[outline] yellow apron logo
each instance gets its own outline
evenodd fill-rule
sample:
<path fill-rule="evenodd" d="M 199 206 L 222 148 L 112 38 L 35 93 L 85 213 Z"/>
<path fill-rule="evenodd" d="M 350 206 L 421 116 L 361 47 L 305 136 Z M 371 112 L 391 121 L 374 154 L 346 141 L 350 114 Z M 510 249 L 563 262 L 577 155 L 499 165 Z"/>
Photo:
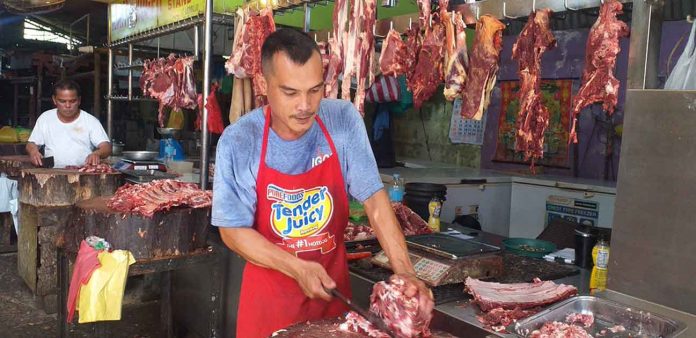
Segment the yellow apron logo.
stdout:
<path fill-rule="evenodd" d="M 318 233 L 325 228 L 331 218 L 333 210 L 333 204 L 332 197 L 325 186 L 317 187 L 306 190 L 303 189 L 288 191 L 272 184 L 267 187 L 267 198 L 276 201 L 271 206 L 271 223 L 273 231 L 282 238 L 302 238 L 314 235 Z"/>

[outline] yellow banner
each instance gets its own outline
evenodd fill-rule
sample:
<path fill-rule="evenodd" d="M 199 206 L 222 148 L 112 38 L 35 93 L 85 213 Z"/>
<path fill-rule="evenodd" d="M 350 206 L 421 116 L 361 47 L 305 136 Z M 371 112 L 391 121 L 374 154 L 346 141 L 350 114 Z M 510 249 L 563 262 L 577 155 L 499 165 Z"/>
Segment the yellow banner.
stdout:
<path fill-rule="evenodd" d="M 160 13 L 158 21 L 158 26 L 162 26 L 196 16 L 204 14 L 205 10 L 205 0 L 160 0 Z"/>
<path fill-rule="evenodd" d="M 109 14 L 110 16 L 110 41 L 114 41 L 128 37 L 141 32 L 156 28 L 158 24 L 158 19 L 160 0 L 113 0 L 110 6 Z"/>

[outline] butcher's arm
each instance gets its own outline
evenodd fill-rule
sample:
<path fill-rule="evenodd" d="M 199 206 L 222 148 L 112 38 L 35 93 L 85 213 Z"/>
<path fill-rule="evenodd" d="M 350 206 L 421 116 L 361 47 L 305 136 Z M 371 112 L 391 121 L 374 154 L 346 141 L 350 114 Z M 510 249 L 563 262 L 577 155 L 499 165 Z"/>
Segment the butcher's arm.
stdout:
<path fill-rule="evenodd" d="M 112 151 L 112 147 L 110 142 L 101 142 L 97 147 L 85 160 L 85 164 L 91 165 L 95 165 L 99 164 L 101 159 L 110 156 Z"/>
<path fill-rule="evenodd" d="M 306 295 L 311 298 L 319 298 L 330 300 L 331 296 L 325 292 L 323 288 L 335 288 L 336 284 L 321 265 L 315 262 L 300 259 L 272 243 L 252 228 L 226 228 L 220 227 L 220 233 L 224 243 L 232 250 L 236 252 L 250 263 L 266 268 L 276 270 L 296 280 Z"/>
<path fill-rule="evenodd" d="M 394 273 L 402 277 L 409 285 L 405 292 L 406 296 L 412 297 L 418 296 L 420 306 L 419 311 L 424 318 L 429 318 L 434 306 L 434 301 L 432 291 L 416 276 L 415 271 L 408 255 L 408 252 L 403 233 L 395 215 L 387 194 L 384 189 L 380 190 L 364 201 L 364 207 L 370 223 L 375 232 L 381 246 L 389 259 L 390 264 Z"/>
<path fill-rule="evenodd" d="M 389 259 L 393 271 L 397 274 L 415 274 L 415 271 L 409 258 L 404 236 L 390 203 L 388 196 L 385 191 L 381 189 L 370 197 L 364 203 L 364 208 L 368 217 L 370 224 L 374 230 L 381 246 Z"/>
<path fill-rule="evenodd" d="M 39 150 L 39 148 L 36 144 L 32 142 L 28 142 L 26 146 L 26 151 L 30 158 L 32 163 L 36 166 L 41 166 L 42 164 L 42 160 L 43 156 L 41 154 Z"/>

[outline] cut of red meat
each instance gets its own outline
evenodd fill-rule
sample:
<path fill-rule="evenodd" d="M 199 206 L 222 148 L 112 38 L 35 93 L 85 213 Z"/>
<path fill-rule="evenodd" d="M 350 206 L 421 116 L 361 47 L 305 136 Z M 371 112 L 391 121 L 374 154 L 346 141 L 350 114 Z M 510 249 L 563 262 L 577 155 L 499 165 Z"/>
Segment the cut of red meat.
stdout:
<path fill-rule="evenodd" d="M 427 222 L 420 217 L 420 216 L 407 206 L 401 203 L 395 203 L 397 202 L 391 204 L 395 214 L 398 221 L 401 226 L 403 232 L 406 236 L 432 233 L 432 229 L 428 226 Z"/>
<path fill-rule="evenodd" d="M 495 86 L 499 64 L 499 58 L 502 47 L 502 32 L 505 26 L 502 22 L 490 15 L 482 15 L 476 25 L 476 33 L 469 62 L 469 71 L 467 79 L 462 90 L 462 99 L 461 114 L 463 118 L 480 120 L 489 103 L 492 90 Z"/>
<path fill-rule="evenodd" d="M 343 76 L 341 88 L 341 95 L 344 100 L 350 100 L 350 90 L 353 77 L 355 77 L 357 85 L 353 102 L 358 111 L 363 114 L 366 89 L 369 88 L 374 80 L 374 74 L 372 71 L 372 58 L 374 58 L 374 36 L 373 32 L 376 20 L 376 0 L 353 0 L 352 5 L 351 18 L 349 22 L 349 26 L 347 40 L 344 51 L 344 63 Z"/>
<path fill-rule="evenodd" d="M 581 327 L 577 325 L 568 324 L 560 322 L 550 322 L 546 323 L 538 330 L 533 331 L 528 337 L 533 338 L 563 338 L 567 337 L 572 338 L 593 338 L 586 330 Z"/>
<path fill-rule="evenodd" d="M 445 69 L 445 82 L 444 95 L 447 100 L 452 101 L 459 97 L 467 77 L 469 59 L 466 41 L 466 25 L 463 20 L 462 16 L 460 12 L 455 12 L 453 18 L 456 35 L 455 42 L 455 52 L 446 64 Z"/>
<path fill-rule="evenodd" d="M 349 5 L 349 0 L 334 0 L 333 23 L 333 35 L 329 40 L 330 55 L 329 62 L 325 76 L 325 97 L 330 98 L 338 98 L 338 81 L 340 73 L 343 71 L 343 64 L 345 56 L 344 47 L 347 34 L 346 29 L 348 23 Z"/>
<path fill-rule="evenodd" d="M 384 40 L 379 61 L 380 66 L 380 70 L 384 76 L 399 76 L 407 73 L 410 64 L 406 42 L 403 41 L 400 34 L 396 30 L 391 29 Z"/>
<path fill-rule="evenodd" d="M 614 75 L 617 56 L 620 51 L 619 39 L 628 36 L 630 31 L 627 24 L 617 18 L 617 15 L 622 13 L 623 4 L 615 0 L 609 0 L 604 2 L 600 9 L 599 17 L 591 29 L 589 34 L 585 54 L 585 64 L 582 79 L 582 85 L 573 100 L 571 112 L 573 116 L 573 125 L 570 135 L 570 139 L 577 144 L 576 128 L 578 115 L 582 109 L 591 104 L 599 102 L 603 102 L 603 108 L 608 114 L 612 114 L 617 104 L 620 82 Z"/>
<path fill-rule="evenodd" d="M 153 60 L 146 60 L 140 81 L 141 88 L 144 96 L 148 96 L 157 99 L 159 103 L 158 118 L 160 126 L 164 126 L 165 119 L 164 108 L 169 106 L 173 109 L 196 109 L 197 105 L 197 97 L 193 67 L 194 62 L 193 57 L 177 57 L 172 53 L 166 58 L 161 58 Z"/>
<path fill-rule="evenodd" d="M 579 324 L 587 328 L 591 327 L 594 323 L 594 315 L 591 313 L 587 314 L 575 313 L 571 313 L 566 316 L 565 322 L 569 324 Z"/>
<path fill-rule="evenodd" d="M 405 294 L 406 286 L 405 281 L 397 275 L 393 275 L 390 279 L 389 283 L 385 282 L 379 282 L 374 285 L 370 300 L 370 312 L 383 319 L 385 323 L 393 332 L 397 337 L 430 337 L 431 333 L 429 329 L 429 325 L 432 318 L 431 314 L 424 318 L 420 313 L 418 295 L 409 298 Z M 371 337 L 388 337 L 387 335 L 377 330 L 368 322 L 362 317 L 352 312 L 346 316 L 346 322 L 340 327 L 347 331 L 362 333 L 366 334 Z"/>
<path fill-rule="evenodd" d="M 375 238 L 374 231 L 370 226 L 364 225 L 356 225 L 349 221 L 344 233 L 344 241 L 358 241 Z"/>
<path fill-rule="evenodd" d="M 200 208 L 209 207 L 212 202 L 212 192 L 199 189 L 197 185 L 192 183 L 186 183 L 174 180 L 157 180 L 144 184 L 137 184 L 135 185 L 127 184 L 119 188 L 111 198 L 107 204 L 108 207 L 117 211 L 130 213 L 130 212 L 142 215 L 146 217 L 152 217 L 156 212 L 168 210 L 173 207 L 185 205 L 194 208 Z"/>
<path fill-rule="evenodd" d="M 409 79 L 409 87 L 413 93 L 414 108 L 418 109 L 434 94 L 438 86 L 442 81 L 442 72 L 444 52 L 444 45 L 445 33 L 442 24 L 433 24 L 432 28 L 427 30 L 421 47 L 418 54 L 417 61 L 414 72 Z"/>
<path fill-rule="evenodd" d="M 486 313 L 477 316 L 478 321 L 488 328 L 493 328 L 497 326 L 501 326 L 506 327 L 516 322 L 517 320 L 525 318 L 539 312 L 539 308 L 525 310 L 518 308 L 512 310 L 508 310 L 498 307 L 500 308 L 495 308 Z"/>
<path fill-rule="evenodd" d="M 531 166 L 534 171 L 534 160 L 543 158 L 544 133 L 549 123 L 549 111 L 542 101 L 541 86 L 541 57 L 546 50 L 555 47 L 556 40 L 549 28 L 549 17 L 552 11 L 548 9 L 541 9 L 530 14 L 528 21 L 513 47 L 512 58 L 518 61 L 519 65 L 518 73 L 520 80 L 520 89 L 518 93 L 519 101 L 519 108 L 516 125 L 517 129 L 515 148 L 516 152 L 523 152 L 525 161 L 531 159 Z"/>
<path fill-rule="evenodd" d="M 571 297 L 577 295 L 577 289 L 573 286 L 562 284 L 557 284 L 552 281 L 542 281 L 537 279 L 532 283 L 521 283 L 505 284 L 490 282 L 485 282 L 468 277 L 465 282 L 465 290 L 473 296 L 475 301 L 484 312 L 499 307 L 505 309 L 512 310 L 516 308 L 523 309 L 528 309 L 542 306 L 554 303 Z"/>

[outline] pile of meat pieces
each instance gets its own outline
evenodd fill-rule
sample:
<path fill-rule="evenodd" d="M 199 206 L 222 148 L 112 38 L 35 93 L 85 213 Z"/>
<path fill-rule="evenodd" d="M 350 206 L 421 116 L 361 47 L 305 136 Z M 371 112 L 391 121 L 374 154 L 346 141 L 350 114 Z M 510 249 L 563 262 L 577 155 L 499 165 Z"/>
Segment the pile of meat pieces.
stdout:
<path fill-rule="evenodd" d="M 162 58 L 144 61 L 142 74 L 140 80 L 140 86 L 144 95 L 157 99 L 159 103 L 158 116 L 159 124 L 162 128 L 165 122 L 164 107 L 170 107 L 174 110 L 189 109 L 197 109 L 197 98 L 196 87 L 193 68 L 194 61 L 193 57 L 177 57 L 172 53 L 166 58 Z"/>
<path fill-rule="evenodd" d="M 428 234 L 432 232 L 427 223 L 417 214 L 413 210 L 401 203 L 392 203 L 393 210 L 405 236 Z M 357 225 L 350 222 L 349 223 L 344 232 L 344 241 L 356 241 L 370 239 L 375 237 L 373 229 L 367 225 Z"/>
<path fill-rule="evenodd" d="M 506 327 L 519 319 L 527 317 L 539 311 L 540 307 L 548 305 L 578 295 L 575 287 L 563 284 L 557 284 L 551 281 L 543 281 L 536 279 L 531 283 L 519 283 L 505 284 L 490 282 L 486 282 L 471 278 L 467 278 L 465 282 L 465 291 L 469 293 L 474 297 L 474 301 L 484 313 L 478 317 L 480 322 L 496 331 L 504 331 Z"/>
<path fill-rule="evenodd" d="M 143 184 L 127 184 L 119 188 L 107 203 L 108 208 L 121 212 L 138 214 L 147 217 L 152 217 L 156 212 L 165 211 L 177 206 L 187 206 L 193 208 L 202 208 L 211 206 L 212 202 L 212 192 L 199 189 L 197 185 L 193 183 L 187 183 L 168 179 L 166 180 L 155 180 L 151 182 Z"/>
<path fill-rule="evenodd" d="M 108 164 L 102 163 L 95 165 L 73 166 L 67 166 L 63 169 L 76 170 L 81 173 L 100 173 L 98 174 L 107 173 L 117 173 L 118 171 L 113 168 Z"/>
<path fill-rule="evenodd" d="M 585 330 L 594 324 L 594 316 L 591 314 L 569 313 L 566 317 L 565 322 L 560 322 L 556 321 L 545 323 L 542 327 L 537 330 L 532 331 L 529 335 L 530 338 L 539 338 L 574 337 L 581 338 L 585 337 L 589 338 L 593 337 Z"/>
<path fill-rule="evenodd" d="M 413 297 L 408 297 L 405 295 L 406 287 L 405 281 L 397 275 L 391 277 L 389 282 L 380 282 L 375 284 L 370 299 L 370 307 L 369 311 L 382 319 L 388 328 L 398 337 L 430 337 L 431 333 L 429 329 L 429 325 L 432 318 L 430 314 L 426 317 L 421 316 L 419 309 L 420 305 L 417 295 Z M 341 325 L 341 329 L 345 331 L 354 332 L 365 334 L 371 337 L 386 338 L 390 337 L 385 333 L 381 332 L 365 319 L 354 312 L 349 312 L 346 316 L 346 322 Z"/>

